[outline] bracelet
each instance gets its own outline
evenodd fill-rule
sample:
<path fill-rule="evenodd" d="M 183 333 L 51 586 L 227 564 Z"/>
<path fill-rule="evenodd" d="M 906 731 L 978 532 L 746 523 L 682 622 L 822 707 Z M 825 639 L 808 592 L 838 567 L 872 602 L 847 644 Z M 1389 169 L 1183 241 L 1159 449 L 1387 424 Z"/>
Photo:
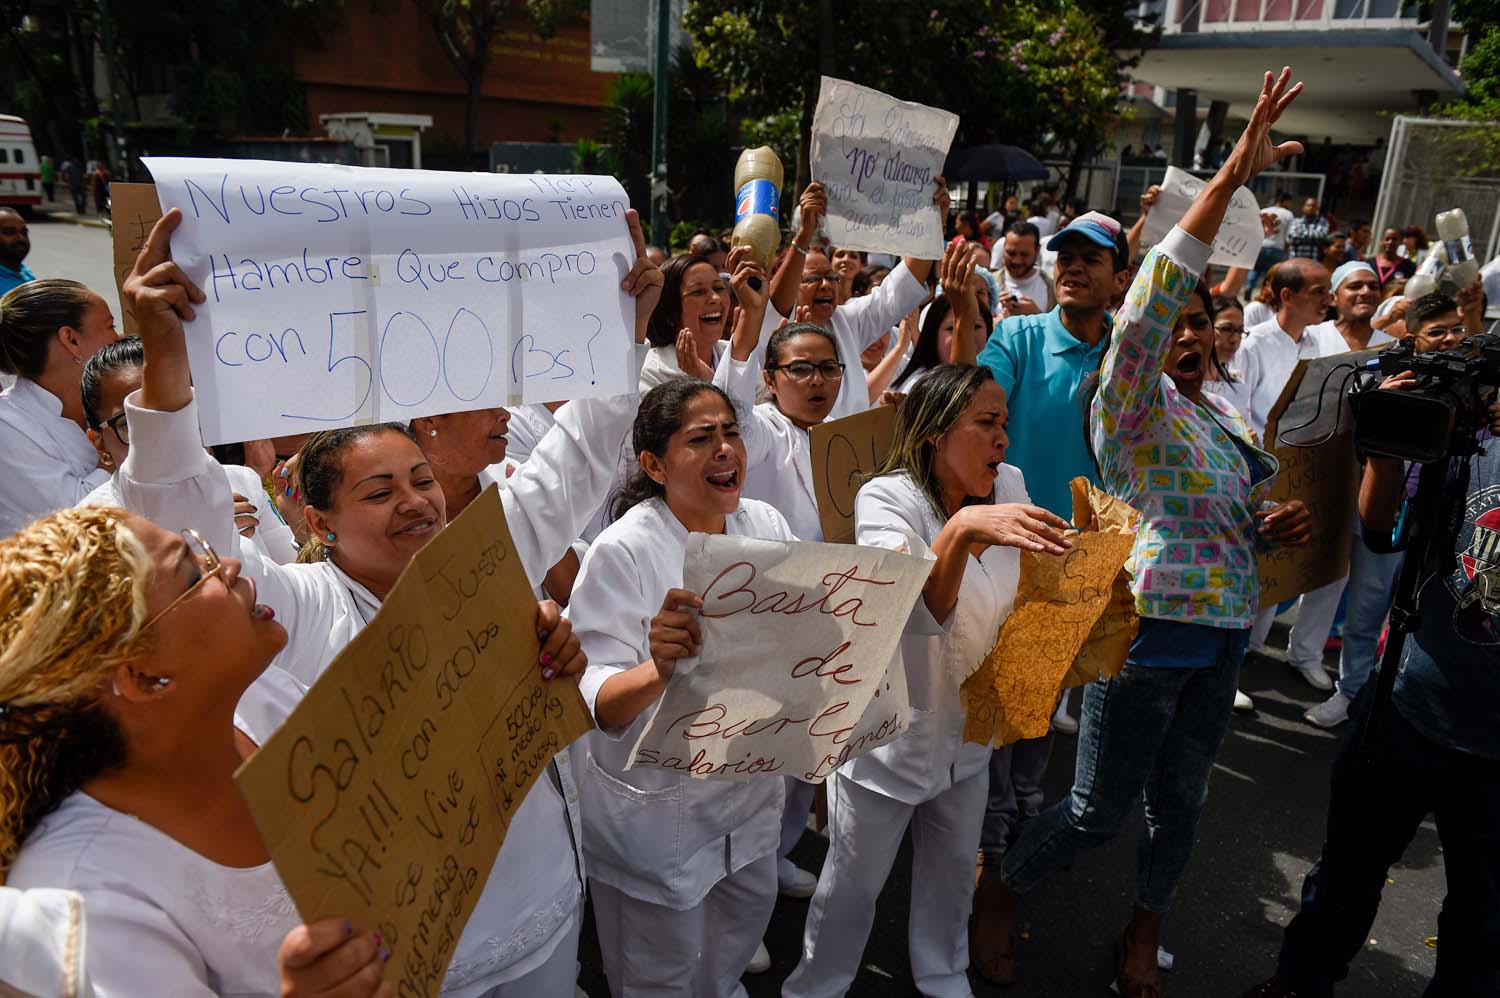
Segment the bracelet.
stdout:
<path fill-rule="evenodd" d="M 811 247 L 805 247 L 795 242 L 795 240 L 791 243 L 791 247 L 805 256 L 809 253 Z"/>

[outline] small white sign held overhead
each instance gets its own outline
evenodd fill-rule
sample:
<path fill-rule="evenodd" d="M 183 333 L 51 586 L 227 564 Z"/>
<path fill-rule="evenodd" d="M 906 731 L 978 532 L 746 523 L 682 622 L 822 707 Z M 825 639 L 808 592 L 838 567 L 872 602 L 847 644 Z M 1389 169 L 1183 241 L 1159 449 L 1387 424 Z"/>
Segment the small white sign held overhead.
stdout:
<path fill-rule="evenodd" d="M 813 179 L 825 185 L 828 196 L 827 233 L 837 247 L 933 259 L 941 257 L 944 241 L 940 212 L 931 197 L 959 123 L 959 117 L 947 111 L 895 99 L 874 89 L 823 76 L 812 126 L 811 166 Z"/>
<path fill-rule="evenodd" d="M 1253 268 L 1260 248 L 1263 232 L 1259 216 L 1259 207 L 1252 192 L 1242 185 L 1234 194 L 1222 224 L 1212 244 L 1211 265 Z M 1142 245 L 1150 246 L 1160 242 L 1181 219 L 1207 181 L 1174 166 L 1168 166 L 1157 201 L 1148 214 L 1142 234 Z"/>
<path fill-rule="evenodd" d="M 148 158 L 162 209 L 180 208 L 185 218 L 173 237 L 173 257 L 208 298 L 187 330 L 189 356 L 200 405 L 204 443 L 215 444 L 526 402 L 621 394 L 632 389 L 633 302 L 620 288 L 635 256 L 624 215 L 629 201 L 618 182 L 609 177 L 451 173 L 260 161 Z"/>

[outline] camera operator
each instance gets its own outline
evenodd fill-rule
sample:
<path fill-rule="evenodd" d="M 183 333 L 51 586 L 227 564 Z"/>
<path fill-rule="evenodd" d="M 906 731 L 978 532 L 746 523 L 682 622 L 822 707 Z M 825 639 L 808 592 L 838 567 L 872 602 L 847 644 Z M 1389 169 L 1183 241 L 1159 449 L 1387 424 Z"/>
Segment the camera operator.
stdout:
<path fill-rule="evenodd" d="M 1444 856 L 1447 890 L 1440 915 L 1436 972 L 1426 995 L 1500 996 L 1500 812 L 1500 438 L 1500 404 L 1489 404 L 1489 425 L 1479 433 L 1480 452 L 1453 460 L 1450 475 L 1467 461 L 1468 485 L 1451 551 L 1438 560 L 1443 567 L 1423 580 L 1417 599 L 1421 621 L 1406 641 L 1390 707 L 1372 745 L 1362 745 L 1378 686 L 1367 682 L 1351 710 L 1352 727 L 1334 765 L 1325 844 L 1320 859 L 1304 880 L 1301 909 L 1285 930 L 1276 976 L 1246 994 L 1246 998 L 1321 998 L 1329 996 L 1368 937 L 1390 866 L 1399 860 L 1428 814 L 1434 817 Z M 1358 503 L 1367 546 L 1388 551 L 1405 543 L 1398 535 L 1408 497 L 1408 471 L 1401 460 L 1371 456 L 1365 467 Z M 1466 329 L 1457 300 L 1434 293 L 1412 303 L 1406 320 L 1420 353 L 1461 344 Z M 1417 386 L 1416 376 L 1409 370 L 1386 379 L 1380 387 L 1405 391 Z"/>

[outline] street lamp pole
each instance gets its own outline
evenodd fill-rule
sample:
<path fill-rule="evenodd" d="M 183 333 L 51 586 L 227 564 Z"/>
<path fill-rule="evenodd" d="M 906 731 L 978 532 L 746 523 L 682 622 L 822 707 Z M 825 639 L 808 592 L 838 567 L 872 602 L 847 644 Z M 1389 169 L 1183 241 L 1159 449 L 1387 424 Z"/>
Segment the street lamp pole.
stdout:
<path fill-rule="evenodd" d="M 650 241 L 664 249 L 668 248 L 669 239 L 667 210 L 667 127 L 670 62 L 672 0 L 656 0 L 657 14 L 652 142 Z"/>

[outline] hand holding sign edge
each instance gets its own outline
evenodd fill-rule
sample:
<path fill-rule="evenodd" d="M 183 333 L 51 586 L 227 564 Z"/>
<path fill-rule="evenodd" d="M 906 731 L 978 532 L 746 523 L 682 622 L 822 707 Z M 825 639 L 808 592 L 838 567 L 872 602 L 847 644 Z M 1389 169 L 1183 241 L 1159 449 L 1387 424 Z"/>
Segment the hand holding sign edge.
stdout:
<path fill-rule="evenodd" d="M 193 320 L 196 314 L 192 306 L 206 301 L 203 293 L 171 258 L 171 235 L 183 220 L 182 212 L 174 207 L 155 223 L 122 287 L 122 297 L 136 318 L 144 353 L 143 380 L 139 401 L 141 407 L 161 411 L 178 411 L 193 398 L 183 322 Z"/>

